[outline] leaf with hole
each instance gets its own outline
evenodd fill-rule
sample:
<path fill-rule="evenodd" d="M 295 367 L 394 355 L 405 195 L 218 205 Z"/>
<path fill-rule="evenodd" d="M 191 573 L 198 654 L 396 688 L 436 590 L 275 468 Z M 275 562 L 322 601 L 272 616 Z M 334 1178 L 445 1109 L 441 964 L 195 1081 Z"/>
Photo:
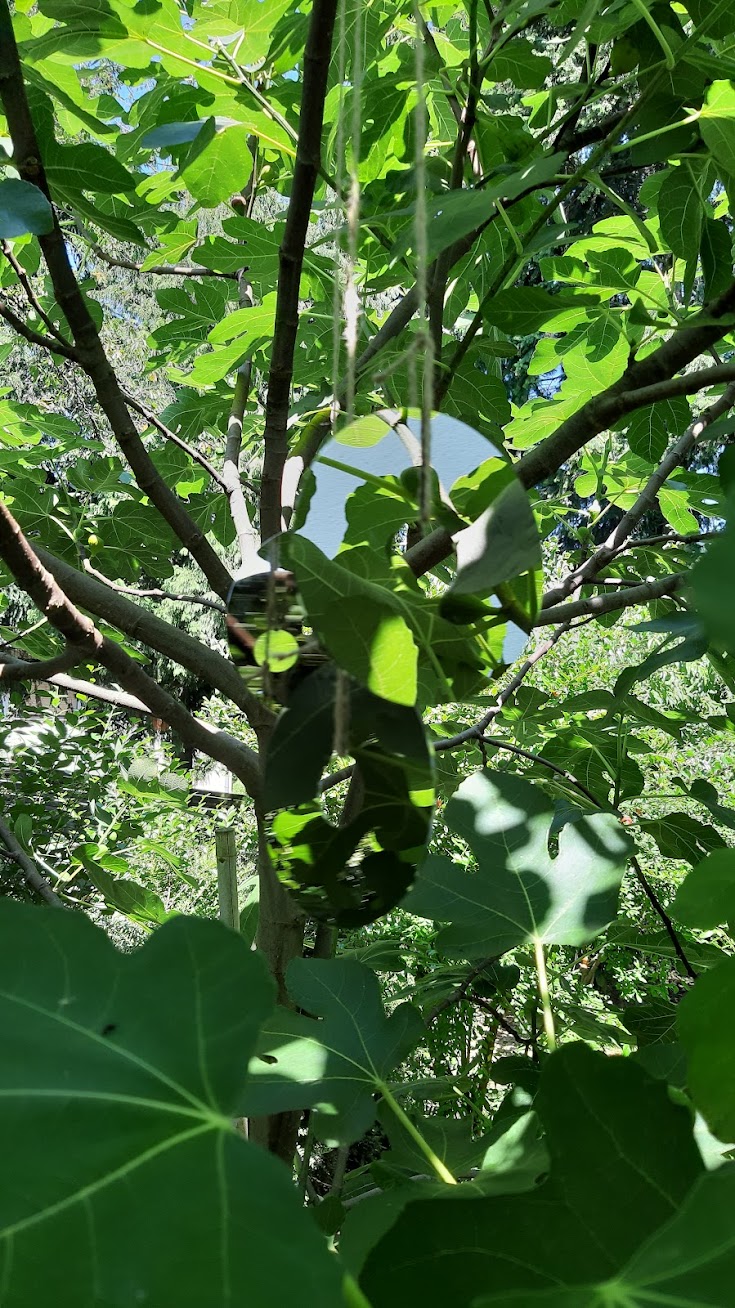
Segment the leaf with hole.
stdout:
<path fill-rule="evenodd" d="M 418 1011 L 409 1004 L 401 1004 L 386 1017 L 375 972 L 357 961 L 344 959 L 295 959 L 289 964 L 287 976 L 288 992 L 302 1013 L 279 1008 L 265 1026 L 250 1067 L 250 1079 L 243 1111 L 254 1115 L 305 1107 L 316 1109 L 313 1119 L 319 1137 L 329 1144 L 348 1143 L 363 1134 L 376 1118 L 375 1098 L 393 1070 L 408 1056 L 420 1039 L 424 1028 Z"/>
<path fill-rule="evenodd" d="M 244 1066 L 273 1003 L 273 985 L 262 963 L 237 935 L 212 922 L 179 917 L 158 929 L 143 948 L 123 955 L 85 917 L 60 910 L 31 908 L 7 901 L 0 903 L 0 1022 L 3 1034 L 0 1131 L 3 1162 L 3 1203 L 0 1218 L 0 1275 L 4 1308 L 22 1308 L 40 1299 L 59 1308 L 108 1303 L 127 1308 L 145 1302 L 191 1307 L 237 1300 L 273 1306 L 294 1300 L 318 1308 L 341 1306 L 340 1271 L 306 1212 L 299 1204 L 282 1164 L 239 1137 L 232 1126 L 243 1092 Z M 290 1233 L 286 1245 L 272 1212 L 283 1213 Z M 186 1206 L 173 1201 L 185 1192 Z"/>

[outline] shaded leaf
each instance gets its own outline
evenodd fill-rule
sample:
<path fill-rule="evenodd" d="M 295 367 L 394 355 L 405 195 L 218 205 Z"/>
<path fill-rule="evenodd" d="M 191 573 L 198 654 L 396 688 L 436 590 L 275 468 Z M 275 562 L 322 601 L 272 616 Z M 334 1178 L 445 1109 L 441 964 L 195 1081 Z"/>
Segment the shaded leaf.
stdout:
<path fill-rule="evenodd" d="M 478 862 L 477 872 L 466 871 L 442 854 L 431 854 L 420 869 L 416 882 L 403 905 L 409 912 L 448 924 L 437 936 L 437 947 L 450 955 L 468 958 L 497 955 L 534 938 L 550 943 L 583 944 L 615 917 L 618 890 L 632 846 L 629 838 L 613 815 L 597 814 L 565 827 L 559 835 L 559 853 L 552 859 L 547 848 L 555 805 L 540 788 L 511 774 L 478 772 L 462 783 L 445 810 L 446 825 L 466 841 Z"/>
<path fill-rule="evenodd" d="M 237 935 L 214 923 L 179 917 L 160 928 L 140 950 L 123 955 L 84 916 L 50 909 L 41 911 L 6 901 L 0 903 L 0 1019 L 3 1034 L 2 1097 L 3 1208 L 0 1217 L 0 1271 L 6 1308 L 22 1308 L 41 1299 L 62 1308 L 79 1308 L 80 1302 L 133 1306 L 142 1302 L 188 1306 L 235 1298 L 273 1307 L 295 1299 L 316 1307 L 341 1305 L 339 1270 L 294 1194 L 287 1173 L 276 1160 L 241 1139 L 230 1124 L 242 1092 L 243 1064 L 272 1005 L 273 986 L 263 965 Z M 289 1238 L 286 1247 L 271 1214 L 288 1212 Z M 43 1239 L 45 1257 L 38 1260 L 38 1239 Z M 186 1193 L 185 1207 L 172 1199 Z"/>
<path fill-rule="evenodd" d="M 25 181 L 12 178 L 7 178 L 0 181 L 0 238 L 9 239 L 26 234 L 45 234 L 51 231 L 53 224 L 53 216 L 51 208 L 46 197 L 39 188 Z"/>
<path fill-rule="evenodd" d="M 250 1061 L 250 1082 L 241 1111 L 254 1115 L 302 1107 L 315 1108 L 314 1124 L 319 1136 L 329 1144 L 348 1142 L 361 1136 L 374 1120 L 376 1109 L 374 1098 L 395 1066 L 401 1063 L 417 1044 L 425 1028 L 416 1009 L 405 1003 L 385 1017 L 378 980 L 371 969 L 351 959 L 294 959 L 289 965 L 287 976 L 288 990 L 294 1002 L 312 1018 L 280 1008 L 264 1027 L 255 1057 Z"/>
<path fill-rule="evenodd" d="M 368 1256 L 359 1282 L 375 1308 L 405 1308 L 406 1303 L 420 1302 L 423 1308 L 468 1307 L 491 1291 L 501 1303 L 515 1290 L 532 1302 L 535 1292 L 611 1280 L 651 1233 L 672 1217 L 703 1169 L 687 1110 L 670 1102 L 666 1086 L 654 1081 L 628 1060 L 607 1058 L 575 1043 L 554 1054 L 544 1066 L 536 1107 L 544 1126 L 551 1159 L 551 1177 L 533 1193 L 471 1200 L 449 1187 L 444 1198 L 410 1202 Z M 589 1176 L 605 1176 L 590 1202 Z"/>

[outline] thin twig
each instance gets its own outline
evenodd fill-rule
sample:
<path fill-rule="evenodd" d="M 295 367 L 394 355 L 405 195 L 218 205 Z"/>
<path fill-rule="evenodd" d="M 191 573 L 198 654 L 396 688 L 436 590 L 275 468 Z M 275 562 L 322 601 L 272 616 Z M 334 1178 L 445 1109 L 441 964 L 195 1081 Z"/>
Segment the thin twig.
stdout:
<path fill-rule="evenodd" d="M 486 968 L 497 961 L 498 956 L 489 956 L 484 958 L 470 969 L 463 980 L 451 993 L 436 1004 L 425 1017 L 424 1022 L 428 1025 L 434 1022 L 439 1015 L 449 1007 L 463 999 L 474 981 Z"/>
<path fill-rule="evenodd" d="M 224 478 L 207 458 L 163 423 L 161 419 L 141 401 L 121 387 L 121 393 L 128 407 L 132 409 L 139 414 L 167 440 L 178 447 L 203 468 L 217 485 L 223 490 L 227 489 Z"/>
<path fill-rule="evenodd" d="M 221 272 L 198 265 L 174 264 L 155 265 L 144 268 L 139 264 L 131 260 L 118 256 L 111 255 L 95 242 L 88 239 L 85 234 L 81 233 L 82 237 L 86 240 L 91 250 L 108 265 L 136 272 L 145 275 L 149 274 L 155 275 L 195 277 L 212 277 L 232 280 L 236 278 L 236 273 Z"/>
<path fill-rule="evenodd" d="M 698 974 L 689 961 L 670 917 L 641 868 L 637 857 L 633 856 L 631 863 L 637 879 L 653 908 L 661 920 L 672 943 L 674 949 L 689 977 L 693 980 L 697 979 Z"/>
<path fill-rule="evenodd" d="M 219 602 L 201 595 L 175 594 L 158 588 L 140 589 L 125 586 L 119 583 L 112 581 L 92 566 L 89 560 L 85 558 L 84 563 L 85 571 L 119 594 L 125 595 L 137 599 L 146 598 L 158 601 L 167 601 L 190 604 L 206 607 L 221 614 L 227 613 L 226 606 Z"/>
<path fill-rule="evenodd" d="M 13 311 L 4 301 L 0 300 L 0 315 L 16 333 L 30 343 L 52 353 L 73 361 L 78 361 L 77 353 L 72 347 L 51 336 L 46 336 L 33 330 L 20 318 Z"/>
<path fill-rule="evenodd" d="M 438 752 L 453 749 L 472 740 L 481 740 L 488 726 L 500 713 L 503 707 L 517 690 L 534 667 L 555 646 L 558 641 L 569 629 L 569 624 L 565 623 L 560 625 L 548 639 L 543 642 L 529 655 L 486 713 L 478 722 L 451 737 L 441 739 L 432 743 L 434 750 Z"/>
<path fill-rule="evenodd" d="M 32 283 L 28 274 L 16 257 L 9 241 L 2 240 L 0 244 L 0 248 L 5 258 L 14 272 L 25 294 L 30 306 L 44 324 L 49 334 L 68 350 L 73 351 L 72 345 L 57 328 L 48 314 L 44 311 L 33 288 Z"/>
<path fill-rule="evenodd" d="M 699 533 L 688 536 L 663 536 L 634 541 L 630 539 L 633 532 L 653 504 L 660 490 L 668 478 L 695 446 L 710 425 L 729 410 L 735 402 L 735 383 L 701 415 L 692 422 L 687 429 L 671 446 L 633 503 L 607 538 L 588 559 L 558 585 L 546 593 L 542 601 L 542 609 L 552 606 L 580 588 L 583 583 L 596 575 L 624 549 L 659 543 L 686 543 L 709 538 L 710 533 Z"/>

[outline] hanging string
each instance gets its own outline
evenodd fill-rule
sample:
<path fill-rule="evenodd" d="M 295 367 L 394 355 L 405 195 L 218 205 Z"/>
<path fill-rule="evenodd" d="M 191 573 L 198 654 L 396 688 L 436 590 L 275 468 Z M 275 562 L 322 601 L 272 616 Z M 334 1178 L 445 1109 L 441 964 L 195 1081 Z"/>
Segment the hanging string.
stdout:
<path fill-rule="evenodd" d="M 364 26 L 362 0 L 356 0 L 353 14 L 351 60 L 350 167 L 346 209 L 343 203 L 343 214 L 347 229 L 347 250 L 344 291 L 341 295 L 342 274 L 340 241 L 336 244 L 334 285 L 333 396 L 337 395 L 342 338 L 346 347 L 345 411 L 348 423 L 354 417 L 356 382 L 356 362 L 359 331 L 360 305 L 357 278 L 360 207 L 360 184 L 359 173 L 362 115 L 362 92 L 364 68 L 363 34 Z M 339 19 L 338 71 L 340 95 L 337 140 L 337 181 L 340 197 L 345 194 L 345 158 L 347 19 L 347 0 L 341 0 Z M 337 669 L 335 687 L 333 748 L 336 755 L 343 756 L 348 752 L 349 718 L 349 679 L 342 670 Z M 336 399 L 333 403 L 333 425 L 337 418 Z M 344 321 L 344 331 L 339 330 Z"/>
<path fill-rule="evenodd" d="M 418 0 L 414 0 L 414 13 L 416 28 L 414 44 L 416 97 L 414 116 L 415 154 L 415 171 L 414 239 L 419 322 L 418 356 L 422 364 L 420 381 L 421 445 L 420 518 L 424 533 L 429 529 L 431 517 L 432 493 L 431 464 L 431 421 L 433 406 L 434 351 L 429 321 L 428 286 L 428 229 L 426 171 L 425 159 L 428 136 L 428 115 L 425 86 L 424 43 L 421 34 L 422 21 Z"/>
<path fill-rule="evenodd" d="M 362 92 L 364 68 L 363 34 L 364 20 L 361 0 L 356 1 L 354 18 L 351 75 L 352 88 L 351 105 L 350 182 L 347 205 L 348 251 L 344 306 L 345 329 L 344 334 L 347 351 L 346 406 L 348 421 L 353 419 L 356 383 L 355 366 L 359 333 L 360 303 L 357 282 L 358 248 L 361 197 L 359 171 L 361 147 L 362 113 Z"/>
<path fill-rule="evenodd" d="M 331 410 L 332 430 L 335 425 L 338 413 L 337 394 L 339 386 L 341 356 L 343 303 L 341 265 L 341 231 L 346 221 L 345 209 L 343 199 L 345 183 L 344 157 L 345 149 L 346 53 L 347 49 L 346 28 L 346 0 L 340 0 L 338 15 L 337 56 L 337 80 L 339 96 L 337 118 L 335 177 L 337 192 L 335 199 L 335 210 L 339 215 L 335 236 L 332 308 L 332 399 Z"/>

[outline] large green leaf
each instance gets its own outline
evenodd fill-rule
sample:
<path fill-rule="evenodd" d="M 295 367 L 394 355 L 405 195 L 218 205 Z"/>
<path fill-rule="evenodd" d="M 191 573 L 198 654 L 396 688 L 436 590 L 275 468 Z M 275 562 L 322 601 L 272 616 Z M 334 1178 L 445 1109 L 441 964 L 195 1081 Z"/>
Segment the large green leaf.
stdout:
<path fill-rule="evenodd" d="M 613 1280 L 650 1234 L 672 1218 L 704 1168 L 694 1141 L 690 1113 L 670 1101 L 667 1088 L 627 1060 L 608 1058 L 576 1043 L 551 1056 L 544 1068 L 536 1106 L 545 1128 L 551 1159 L 551 1178 L 533 1193 L 481 1199 L 463 1198 L 462 1187 L 445 1191 L 447 1198 L 409 1203 L 367 1258 L 360 1282 L 374 1308 L 401 1308 L 419 1301 L 423 1308 L 468 1307 L 491 1292 L 499 1303 L 515 1291 L 532 1302 L 535 1292 Z M 589 1175 L 604 1176 L 604 1182 L 590 1196 Z"/>
<path fill-rule="evenodd" d="M 513 199 L 528 190 L 550 183 L 560 170 L 565 156 L 559 152 L 546 155 L 542 155 L 518 165 L 502 165 L 481 189 L 473 191 L 447 191 L 441 197 L 430 199 L 427 217 L 427 257 L 432 259 L 443 250 L 486 222 L 493 214 L 498 200 L 505 201 Z M 394 247 L 394 254 L 399 257 L 411 243 L 413 232 L 409 231 Z"/>
<path fill-rule="evenodd" d="M 539 536 L 527 495 L 510 468 L 510 477 L 492 502 L 470 527 L 459 533 L 456 539 L 458 570 L 449 594 L 490 596 L 500 585 L 514 580 L 527 572 L 532 572 L 541 567 L 541 552 Z"/>
<path fill-rule="evenodd" d="M 558 853 L 552 858 L 549 852 L 550 833 L 554 819 L 554 804 L 541 789 L 515 775 L 479 771 L 462 783 L 445 810 L 446 825 L 466 842 L 477 861 L 477 870 L 469 871 L 442 854 L 433 854 L 424 862 L 403 906 L 410 912 L 447 924 L 436 937 L 439 949 L 453 956 L 471 958 L 500 954 L 531 939 L 560 944 L 581 945 L 615 917 L 618 890 L 631 849 L 631 840 L 612 814 L 596 814 L 564 827 L 560 833 Z"/>
<path fill-rule="evenodd" d="M 705 103 L 701 110 L 699 120 L 701 134 L 714 159 L 727 176 L 735 175 L 735 92 L 731 81 L 714 81 L 708 89 Z"/>
<path fill-rule="evenodd" d="M 688 160 L 667 174 L 659 193 L 658 208 L 662 234 L 669 247 L 676 256 L 687 260 L 698 253 L 705 214 L 702 192 L 703 181 L 701 166 L 695 170 Z"/>
<path fill-rule="evenodd" d="M 491 1294 L 476 1301 L 472 1308 L 553 1308 L 649 1308 L 655 1304 L 681 1308 L 730 1308 L 735 1267 L 735 1240 L 733 1236 L 733 1212 L 735 1208 L 735 1166 L 729 1165 L 703 1177 L 697 1182 L 676 1216 L 651 1236 L 638 1253 L 612 1278 L 578 1287 Z"/>
<path fill-rule="evenodd" d="M 330 1143 L 350 1142 L 364 1133 L 375 1119 L 375 1097 L 392 1071 L 405 1059 L 418 1042 L 424 1029 L 418 1010 L 403 1003 L 386 1018 L 377 977 L 370 968 L 350 959 L 295 959 L 289 965 L 287 979 L 289 993 L 296 1004 L 312 1018 L 280 1008 L 265 1025 L 250 1067 L 250 1080 L 242 1110 L 254 1114 L 311 1106 L 317 1110 L 313 1119 L 320 1137 Z"/>
<path fill-rule="evenodd" d="M 631 451 L 642 458 L 653 463 L 659 463 L 669 443 L 678 436 L 682 435 L 691 421 L 691 412 L 685 399 L 679 398 L 643 408 L 635 413 L 630 421 L 627 434 L 628 441 Z"/>
<path fill-rule="evenodd" d="M 530 335 L 538 331 L 566 331 L 587 320 L 591 311 L 600 303 L 598 297 L 564 293 L 553 294 L 537 286 L 511 288 L 497 293 L 485 310 L 487 320 L 509 335 L 518 336 Z"/>
<path fill-rule="evenodd" d="M 252 172 L 252 157 L 248 148 L 249 132 L 247 127 L 229 121 L 220 129 L 214 119 L 209 119 L 196 135 L 186 156 L 181 162 L 179 176 L 189 192 L 205 207 L 214 207 L 245 189 Z"/>
<path fill-rule="evenodd" d="M 732 935 L 735 922 L 735 849 L 723 848 L 712 851 L 689 872 L 685 880 L 678 888 L 672 911 L 678 919 L 692 928 L 708 930 L 727 922 Z"/>
<path fill-rule="evenodd" d="M 53 216 L 51 207 L 42 191 L 26 181 L 11 178 L 0 181 L 0 239 L 10 239 L 26 234 L 42 235 L 51 231 L 53 224 Z"/>
<path fill-rule="evenodd" d="M 698 978 L 694 987 L 679 1006 L 678 1017 L 679 1035 L 688 1057 L 688 1084 L 695 1102 L 716 1136 L 728 1142 L 735 1140 L 735 1097 L 732 1092 L 735 1081 L 735 1047 L 728 1015 L 732 1013 L 735 1005 L 735 959 L 729 959 Z"/>
<path fill-rule="evenodd" d="M 338 687 L 333 664 L 308 676 L 275 726 L 265 770 L 265 803 L 278 810 L 271 822 L 270 853 L 280 878 L 311 915 L 345 926 L 355 926 L 374 920 L 396 905 L 410 884 L 430 834 L 434 802 L 432 760 L 423 725 L 416 709 L 380 699 L 350 680 Z M 331 822 L 317 793 L 320 769 L 331 755 L 335 731 L 335 704 L 341 695 L 345 745 L 355 760 L 356 772 L 348 814 L 336 825 Z"/>
<path fill-rule="evenodd" d="M 408 705 L 416 702 L 417 649 L 406 619 L 410 620 L 411 609 L 392 592 L 360 577 L 329 559 L 306 537 L 294 533 L 286 539 L 289 560 L 295 572 L 310 620 L 324 646 L 350 675 L 382 698 Z"/>
<path fill-rule="evenodd" d="M 735 568 L 735 526 L 730 522 L 720 537 L 709 544 L 704 557 L 696 566 L 692 575 L 692 584 L 696 606 L 706 629 L 711 638 L 731 653 L 735 653 L 735 607 L 731 602 L 732 573 Z"/>
<path fill-rule="evenodd" d="M 63 1308 L 107 1304 L 130 1308 L 142 1303 L 178 1306 L 243 1302 L 272 1307 L 296 1300 L 318 1307 L 341 1304 L 338 1269 L 293 1193 L 287 1173 L 278 1162 L 238 1137 L 231 1124 L 242 1093 L 244 1065 L 272 1005 L 273 987 L 262 964 L 238 936 L 211 922 L 179 918 L 161 927 L 143 948 L 124 956 L 84 917 L 58 910 L 39 910 L 5 901 L 0 904 L 0 988 L 3 1196 L 0 1208 L 0 1276 L 4 1308 L 24 1308 L 41 1301 Z M 288 1241 L 283 1240 L 281 1221 L 288 1223 Z"/>

